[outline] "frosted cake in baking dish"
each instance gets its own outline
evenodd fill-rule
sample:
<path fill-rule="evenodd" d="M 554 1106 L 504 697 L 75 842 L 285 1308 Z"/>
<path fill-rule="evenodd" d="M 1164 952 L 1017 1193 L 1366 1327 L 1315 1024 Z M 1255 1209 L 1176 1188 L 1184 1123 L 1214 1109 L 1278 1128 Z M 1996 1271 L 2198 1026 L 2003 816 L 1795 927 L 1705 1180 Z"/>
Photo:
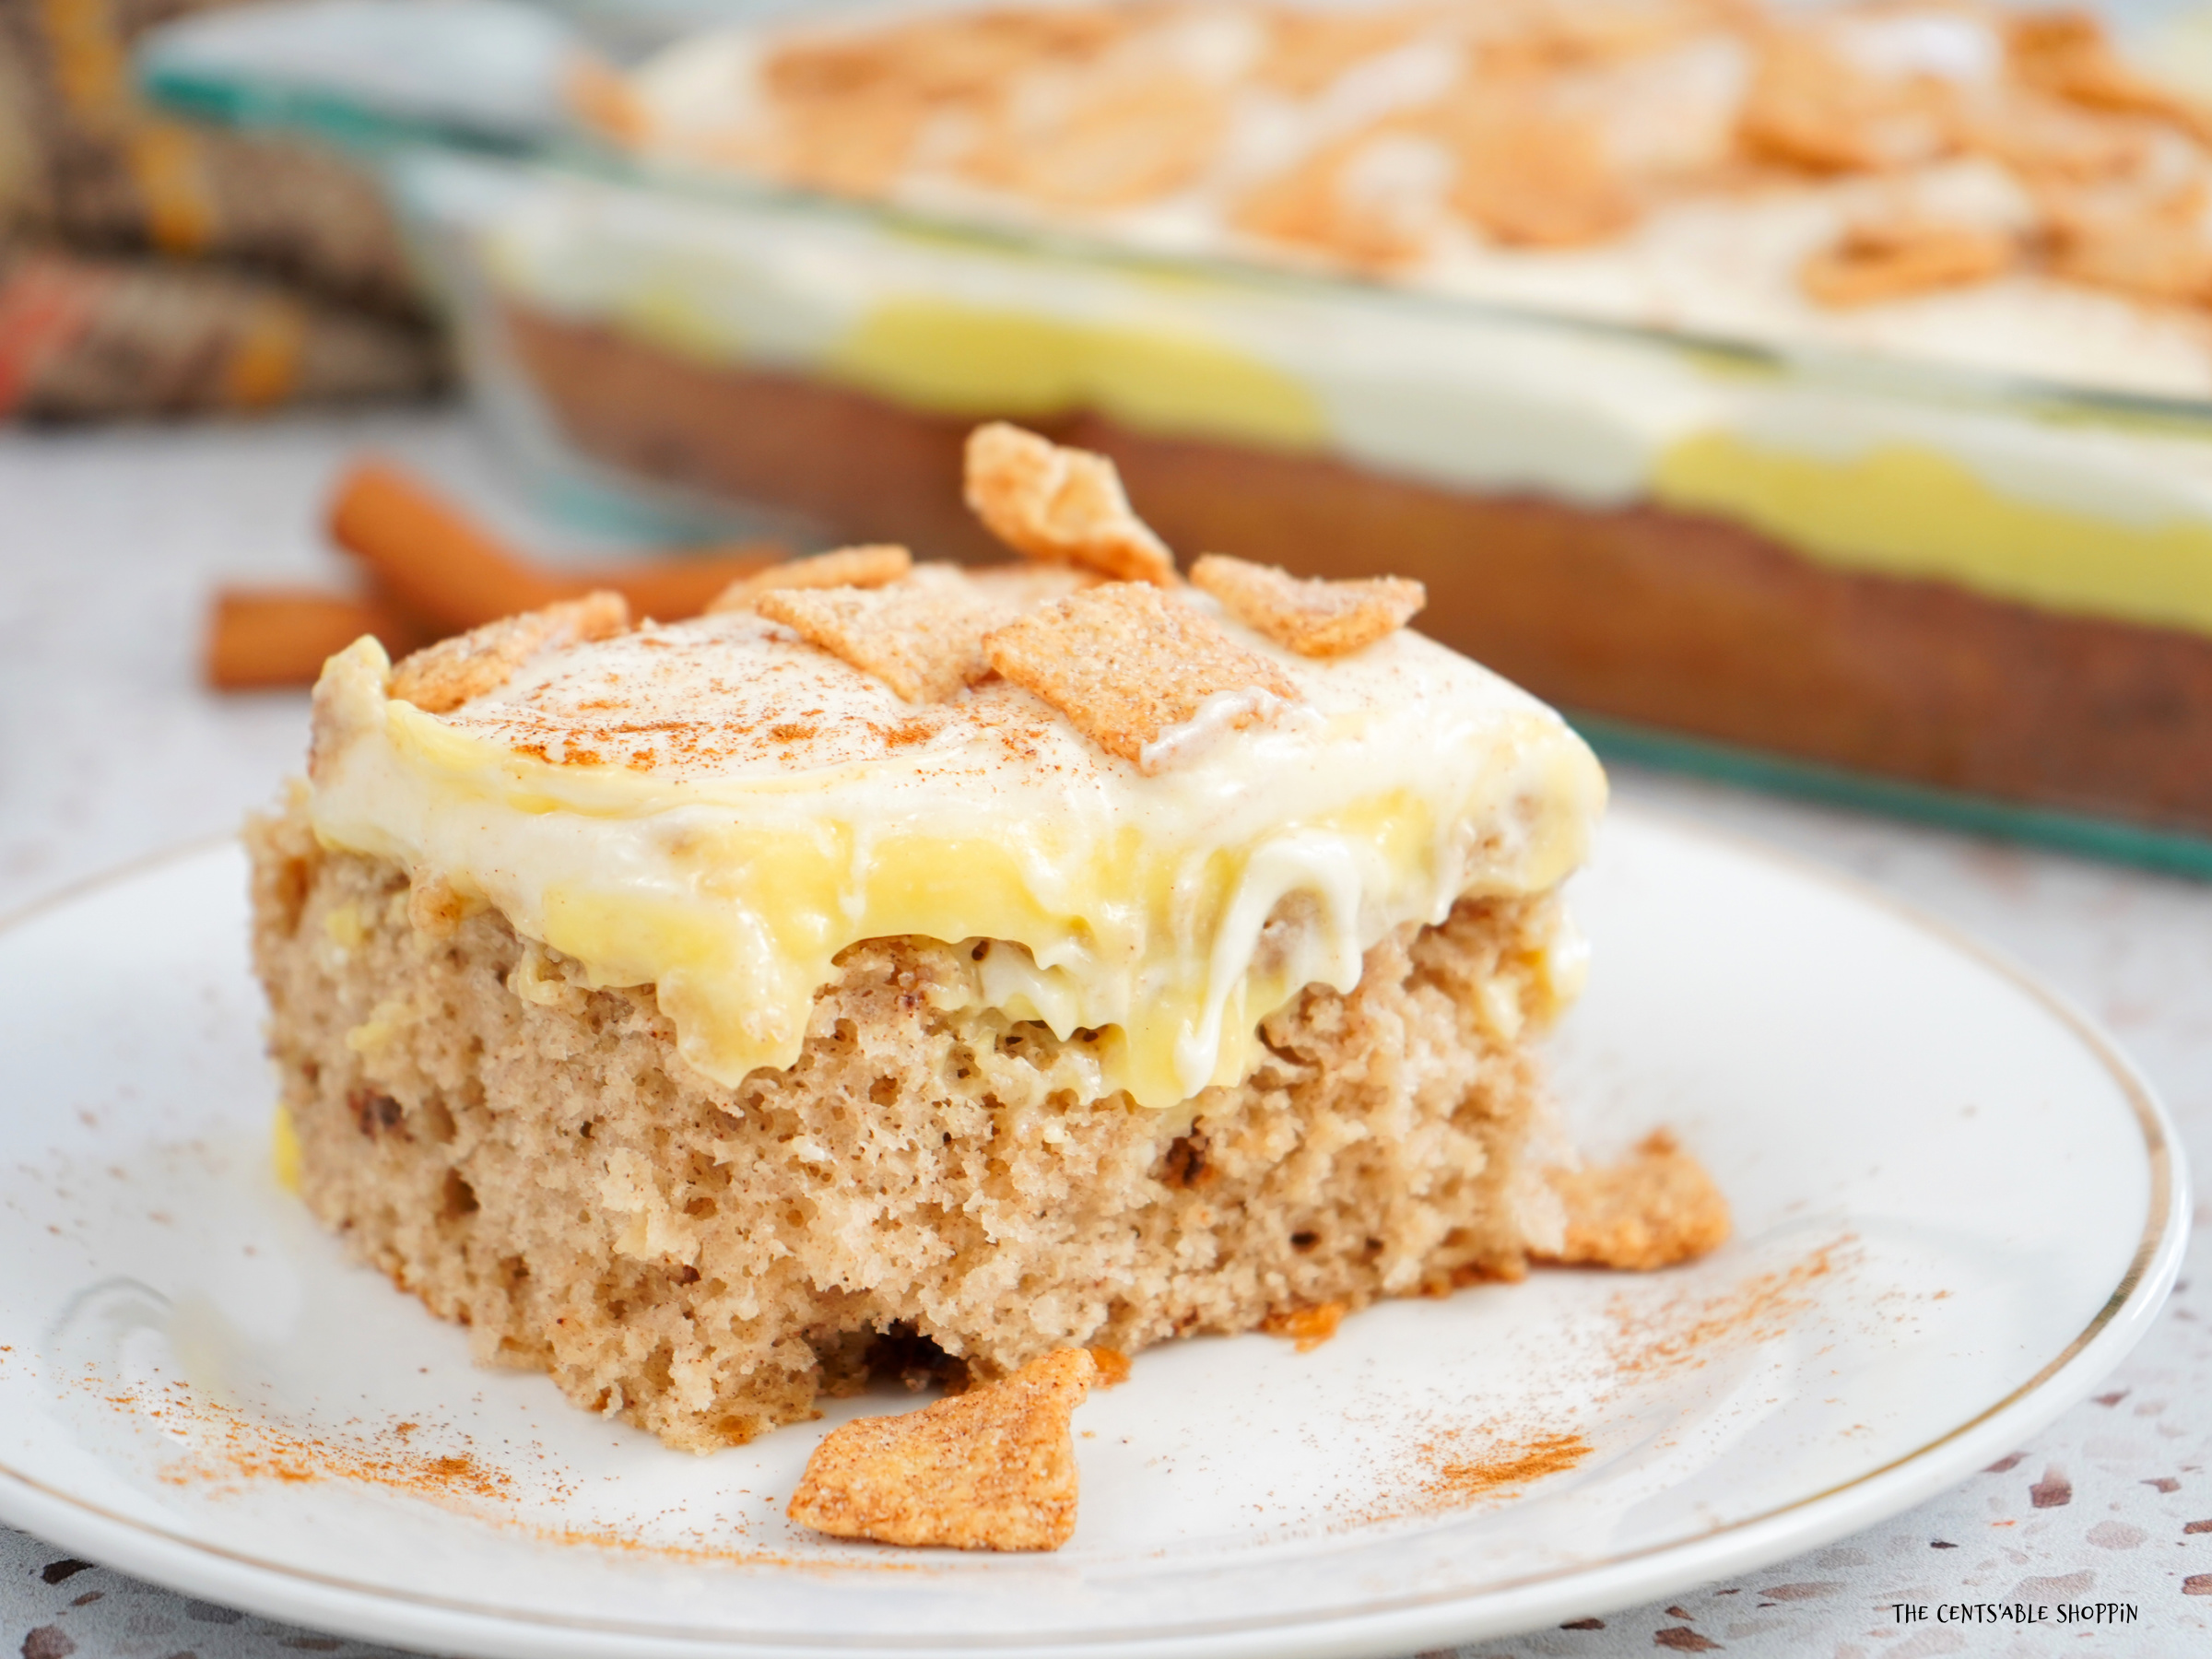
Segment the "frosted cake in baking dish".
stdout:
<path fill-rule="evenodd" d="M 1950 0 L 1865 0 L 1816 6 L 1765 6 L 1753 0 L 1438 0 L 1324 6 L 1286 0 L 1106 0 L 1106 4 L 856 8 L 853 16 L 707 32 L 684 41 L 586 104 L 627 147 L 657 162 L 734 172 L 971 221 L 1079 230 L 1116 249 L 1264 259 L 1382 274 L 1412 290 L 1717 337 L 1876 350 L 2077 383 L 2201 397 L 2212 384 L 2212 357 L 2190 313 L 2212 299 L 2212 233 L 2206 221 L 2212 111 L 2124 61 L 2093 17 Z"/>
<path fill-rule="evenodd" d="M 1583 953 L 1559 905 L 1605 794 L 1588 749 L 1541 703 L 1403 626 L 1422 598 L 1413 582 L 1309 583 L 1236 559 L 1199 559 L 1187 585 L 1102 461 L 1000 426 L 971 441 L 967 492 L 981 519 L 1030 561 L 966 572 L 879 545 L 799 561 L 743 583 L 698 621 L 635 624 L 604 594 L 506 621 L 392 665 L 371 640 L 333 658 L 316 692 L 310 781 L 253 834 L 256 946 L 301 1193 L 359 1253 L 471 1331 L 479 1359 L 547 1370 L 569 1397 L 697 1451 L 745 1440 L 884 1369 L 998 1376 L 1055 1347 L 1136 1349 L 1175 1335 L 1241 1330 L 1522 1271 L 1532 1258 L 1657 1266 L 1718 1242 L 1726 1209 L 1695 1164 L 1661 1140 L 1614 1171 L 1578 1171 L 1546 1106 L 1530 1043 L 1578 986 Z"/>
<path fill-rule="evenodd" d="M 1429 585 L 1430 632 L 1579 715 L 2212 841 L 2212 245 L 2203 220 L 2212 121 L 2194 100 L 2134 68 L 2091 21 L 1931 0 L 1763 12 L 1749 5 L 1462 3 L 1314 11 L 1259 5 L 873 9 L 842 23 L 703 35 L 600 93 L 602 118 L 653 167 L 753 177 L 888 205 L 883 213 L 537 176 L 475 234 L 487 350 L 535 393 L 535 432 L 626 477 L 782 511 L 821 539 L 906 538 L 942 557 L 989 555 L 952 482 L 968 427 L 1006 417 L 1112 456 L 1166 537 L 1329 577 L 1403 573 Z M 1286 263 L 1353 279 L 1287 284 L 1251 268 Z M 944 229 L 985 221 L 1018 235 L 961 240 Z M 1182 158 L 1147 172 L 1108 166 L 1147 153 Z"/>

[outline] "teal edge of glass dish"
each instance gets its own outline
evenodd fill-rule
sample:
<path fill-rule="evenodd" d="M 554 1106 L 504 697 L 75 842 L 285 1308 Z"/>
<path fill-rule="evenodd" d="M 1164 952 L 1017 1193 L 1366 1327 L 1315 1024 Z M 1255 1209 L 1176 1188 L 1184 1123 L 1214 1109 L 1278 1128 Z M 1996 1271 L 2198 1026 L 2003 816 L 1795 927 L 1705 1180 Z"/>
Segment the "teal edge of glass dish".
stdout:
<path fill-rule="evenodd" d="M 1779 758 L 1571 711 L 1568 717 L 1601 757 L 1864 810 L 1874 810 L 1959 831 L 1990 835 L 2205 879 L 2212 879 L 2212 840 L 2174 831 L 2138 827 L 2050 809 L 2013 805 L 1917 784 L 1863 775 L 1800 760 Z"/>
<path fill-rule="evenodd" d="M 156 65 L 141 68 L 138 88 L 147 100 L 171 112 L 242 130 L 300 131 L 369 159 L 406 145 L 431 144 L 503 155 L 525 154 L 529 144 L 512 135 L 476 131 L 464 126 L 382 113 L 343 95 L 273 85 L 253 86 Z"/>

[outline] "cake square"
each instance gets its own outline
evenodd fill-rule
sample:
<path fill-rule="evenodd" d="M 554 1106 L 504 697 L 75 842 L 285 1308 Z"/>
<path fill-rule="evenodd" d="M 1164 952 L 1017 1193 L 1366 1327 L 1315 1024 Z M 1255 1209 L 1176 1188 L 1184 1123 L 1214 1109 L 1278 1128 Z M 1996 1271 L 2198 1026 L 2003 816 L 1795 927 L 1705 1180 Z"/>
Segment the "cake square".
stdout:
<path fill-rule="evenodd" d="M 333 657 L 317 689 L 309 782 L 252 832 L 256 953 L 302 1198 L 359 1255 L 468 1330 L 480 1361 L 544 1370 L 571 1400 L 701 1453 L 796 1421 L 883 1370 L 1003 1378 L 1058 1349 L 1140 1349 L 1198 1332 L 1313 1331 L 1375 1300 L 1519 1277 L 1537 1258 L 1602 1259 L 1611 1238 L 1652 1265 L 1716 1241 L 1672 1218 L 1712 1194 L 1671 1161 L 1651 1180 L 1561 1185 L 1573 1159 L 1545 1095 L 1533 1041 L 1578 987 L 1582 952 L 1559 898 L 1604 799 L 1603 774 L 1559 716 L 1478 666 L 1403 629 L 1324 660 L 1292 653 L 1183 586 L 1084 587 L 1059 572 L 919 567 L 865 593 L 871 608 L 945 599 L 1049 625 L 1063 656 L 1086 652 L 1079 618 L 1127 592 L 1264 678 L 1274 706 L 1237 724 L 1178 706 L 1163 714 L 1148 770 L 1018 677 L 952 676 L 916 703 L 896 683 L 927 663 L 823 647 L 754 607 L 577 637 L 527 618 L 500 624 L 502 677 L 435 712 L 393 696 L 395 671 L 372 639 Z M 1642 1191 L 1668 1207 L 1658 1227 L 1630 1214 Z M 1143 653 L 1092 677 L 1160 672 Z"/>

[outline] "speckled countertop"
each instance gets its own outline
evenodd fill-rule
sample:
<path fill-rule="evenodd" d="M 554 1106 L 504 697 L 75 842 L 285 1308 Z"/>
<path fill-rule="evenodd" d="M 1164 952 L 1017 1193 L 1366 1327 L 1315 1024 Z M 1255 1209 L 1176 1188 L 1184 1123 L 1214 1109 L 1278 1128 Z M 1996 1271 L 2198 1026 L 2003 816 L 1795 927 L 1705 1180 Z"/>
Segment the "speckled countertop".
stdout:
<path fill-rule="evenodd" d="M 337 571 L 317 531 L 319 507 L 340 464 L 366 445 L 404 456 L 512 528 L 529 522 L 469 425 L 450 413 L 0 438 L 0 913 L 138 854 L 229 828 L 299 761 L 304 697 L 217 698 L 198 688 L 194 669 L 197 618 L 213 578 L 313 579 Z M 1827 1549 L 1671 1598 L 1463 1650 L 1468 1655 L 1622 1655 L 1663 1652 L 1859 1655 L 2212 1653 L 2212 1334 L 2199 1312 L 2212 1279 L 2212 1230 L 2200 1202 L 2197 1233 L 2175 1298 L 2152 1335 L 2101 1391 L 2016 1453 L 1927 1505 Z M 1633 771 L 1616 771 L 1618 794 L 1720 821 L 1853 871 L 1985 938 L 2048 978 L 2113 1030 L 2169 1100 L 2197 1171 L 2212 1170 L 2212 888 Z M 301 1652 L 363 1656 L 385 1651 L 241 1615 L 73 1560 L 37 1539 L 0 1528 L 0 1654 L 33 1659 L 253 1659 Z M 2140 1617 L 2123 1629 L 1978 1630 L 1895 1623 L 1892 1603 L 2128 1601 Z"/>

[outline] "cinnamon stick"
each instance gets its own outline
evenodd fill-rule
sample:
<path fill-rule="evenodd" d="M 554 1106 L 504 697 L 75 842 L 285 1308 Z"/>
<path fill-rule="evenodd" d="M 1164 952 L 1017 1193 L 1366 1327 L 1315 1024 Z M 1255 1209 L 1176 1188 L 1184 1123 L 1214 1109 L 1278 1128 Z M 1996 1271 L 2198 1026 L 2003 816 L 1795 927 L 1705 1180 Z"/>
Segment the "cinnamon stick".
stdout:
<path fill-rule="evenodd" d="M 344 478 L 332 506 L 330 526 L 333 538 L 369 567 L 380 586 L 444 633 L 464 631 L 487 622 L 603 588 L 623 594 L 635 616 L 670 621 L 697 614 L 729 582 L 789 557 L 787 549 L 771 543 L 742 544 L 650 561 L 579 571 L 554 570 L 529 559 L 405 472 L 386 463 L 368 462 Z"/>
<path fill-rule="evenodd" d="M 352 597 L 310 589 L 224 587 L 216 592 L 208 618 L 204 663 L 206 681 L 216 689 L 239 690 L 310 685 L 317 678 L 325 659 L 366 634 L 374 634 L 394 660 L 431 641 L 433 631 L 386 599 Z"/>
<path fill-rule="evenodd" d="M 522 556 L 400 470 L 379 461 L 356 466 L 342 481 L 331 508 L 330 532 L 336 542 L 369 566 L 382 588 L 443 634 L 464 631 L 497 618 L 541 607 L 571 594 L 559 583 L 530 565 Z"/>

